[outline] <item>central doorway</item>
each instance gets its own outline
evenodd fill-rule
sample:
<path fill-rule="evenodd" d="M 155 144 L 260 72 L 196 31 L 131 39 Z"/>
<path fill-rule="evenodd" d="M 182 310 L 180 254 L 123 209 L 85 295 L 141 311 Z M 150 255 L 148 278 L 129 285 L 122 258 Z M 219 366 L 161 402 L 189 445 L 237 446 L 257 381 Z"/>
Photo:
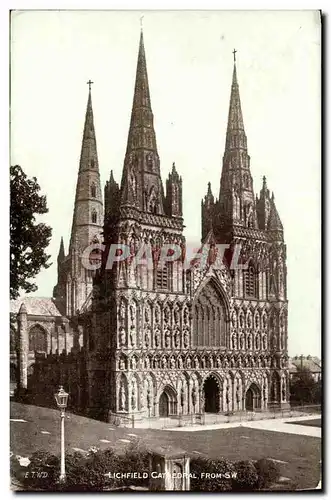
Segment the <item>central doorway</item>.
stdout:
<path fill-rule="evenodd" d="M 169 400 L 168 395 L 164 392 L 163 392 L 160 397 L 159 402 L 159 413 L 160 417 L 168 417 L 169 413 Z"/>
<path fill-rule="evenodd" d="M 211 376 L 207 378 L 204 384 L 205 413 L 219 413 L 219 387 L 215 378 Z"/>

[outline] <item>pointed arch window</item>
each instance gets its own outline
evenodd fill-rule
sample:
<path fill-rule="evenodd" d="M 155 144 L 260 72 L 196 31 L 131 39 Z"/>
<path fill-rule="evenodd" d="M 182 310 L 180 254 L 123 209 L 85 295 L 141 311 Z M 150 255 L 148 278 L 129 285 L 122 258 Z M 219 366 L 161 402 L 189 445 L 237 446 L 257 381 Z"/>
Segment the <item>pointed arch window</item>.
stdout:
<path fill-rule="evenodd" d="M 92 223 L 96 224 L 97 222 L 97 213 L 94 209 L 92 212 L 92 216 L 91 217 Z"/>
<path fill-rule="evenodd" d="M 95 161 L 96 160 L 92 159 L 90 161 L 91 168 L 94 168 L 95 166 Z"/>
<path fill-rule="evenodd" d="M 92 198 L 96 198 L 96 185 L 93 183 L 91 186 L 91 196 Z"/>
<path fill-rule="evenodd" d="M 35 325 L 30 329 L 29 334 L 29 351 L 47 352 L 47 336 L 45 331 L 41 326 L 37 325 Z"/>
<path fill-rule="evenodd" d="M 248 297 L 256 298 L 257 296 L 257 278 L 256 271 L 253 265 L 251 264 L 250 263 L 247 270 L 245 270 L 244 280 L 245 296 Z"/>
<path fill-rule="evenodd" d="M 159 289 L 170 289 L 170 268 L 169 263 L 164 263 L 166 264 L 160 265 L 157 267 L 156 276 L 156 287 Z"/>

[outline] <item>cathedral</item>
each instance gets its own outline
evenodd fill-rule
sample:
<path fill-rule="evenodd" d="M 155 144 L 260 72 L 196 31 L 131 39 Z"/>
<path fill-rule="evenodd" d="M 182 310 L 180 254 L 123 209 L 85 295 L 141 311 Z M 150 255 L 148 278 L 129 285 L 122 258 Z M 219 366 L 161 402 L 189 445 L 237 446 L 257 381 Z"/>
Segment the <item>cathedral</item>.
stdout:
<path fill-rule="evenodd" d="M 286 408 L 289 404 L 289 376 L 287 346 L 286 250 L 282 224 L 276 206 L 274 194 L 270 193 L 264 176 L 259 196 L 255 196 L 240 99 L 235 53 L 225 146 L 218 198 L 214 196 L 210 183 L 201 205 L 201 247 L 196 256 L 187 263 L 182 201 L 183 181 L 174 163 L 163 186 L 153 117 L 143 36 L 141 31 L 131 118 L 121 182 L 116 183 L 112 171 L 104 189 L 104 205 L 100 181 L 96 136 L 94 126 L 90 81 L 68 256 L 62 239 L 58 256 L 58 280 L 49 303 L 56 312 L 44 327 L 39 315 L 31 319 L 24 300 L 13 316 L 17 326 L 17 354 L 20 384 L 49 384 L 50 363 L 57 367 L 53 374 L 54 388 L 61 380 L 81 411 L 122 425 L 162 417 L 192 418 L 205 413 L 229 414 L 248 411 L 267 411 L 272 408 Z M 113 246 L 130 248 L 128 259 L 116 259 L 112 267 L 107 266 L 108 254 Z M 161 249 L 166 245 L 174 245 L 182 250 L 180 256 L 172 261 L 160 260 Z M 144 245 L 151 249 L 151 265 L 132 265 L 135 256 Z M 86 265 L 86 247 L 94 248 L 87 260 L 95 264 L 95 270 Z M 29 342 L 29 329 L 35 329 L 38 322 L 39 330 Z M 223 256 L 219 251 L 221 244 L 226 249 Z M 232 265 L 238 248 L 237 265 Z"/>

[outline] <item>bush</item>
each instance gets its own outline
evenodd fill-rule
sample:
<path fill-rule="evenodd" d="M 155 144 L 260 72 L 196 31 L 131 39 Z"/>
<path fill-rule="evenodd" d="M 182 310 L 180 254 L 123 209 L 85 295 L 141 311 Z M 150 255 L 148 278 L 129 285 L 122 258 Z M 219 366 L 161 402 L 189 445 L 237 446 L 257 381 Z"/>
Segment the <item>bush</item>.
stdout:
<path fill-rule="evenodd" d="M 190 471 L 192 475 L 194 474 L 195 478 L 191 476 L 191 491 L 231 491 L 232 487 L 232 481 L 231 476 L 235 469 L 232 462 L 224 459 L 220 460 L 214 460 L 202 457 L 193 458 L 190 463 Z"/>
<path fill-rule="evenodd" d="M 272 460 L 268 459 L 260 459 L 255 463 L 255 467 L 258 475 L 258 489 L 266 489 L 268 488 L 279 479 L 280 475 L 280 469 Z"/>
<path fill-rule="evenodd" d="M 31 463 L 26 467 L 22 467 L 18 474 L 19 475 L 13 475 L 20 481 L 24 488 L 31 490 L 56 489 L 56 485 L 59 477 L 60 461 L 58 457 L 45 451 L 38 451 L 33 453 L 29 459 Z"/>
<path fill-rule="evenodd" d="M 253 462 L 251 461 L 239 461 L 235 465 L 236 478 L 233 479 L 233 491 L 252 491 L 258 488 L 258 474 Z"/>
<path fill-rule="evenodd" d="M 109 473 L 121 472 L 121 473 L 138 471 L 142 473 L 149 471 L 149 461 L 148 452 L 137 443 L 127 448 L 123 454 L 117 454 L 114 449 L 100 450 L 92 447 L 87 454 L 75 453 L 66 455 L 66 484 L 59 484 L 60 462 L 59 457 L 55 456 L 43 451 L 36 452 L 28 459 L 23 459 L 30 463 L 26 466 L 21 466 L 18 457 L 11 456 L 11 474 L 18 480 L 25 490 L 32 491 L 39 490 L 60 491 L 101 491 L 105 489 L 113 489 L 128 486 L 148 486 L 149 478 L 112 478 Z"/>

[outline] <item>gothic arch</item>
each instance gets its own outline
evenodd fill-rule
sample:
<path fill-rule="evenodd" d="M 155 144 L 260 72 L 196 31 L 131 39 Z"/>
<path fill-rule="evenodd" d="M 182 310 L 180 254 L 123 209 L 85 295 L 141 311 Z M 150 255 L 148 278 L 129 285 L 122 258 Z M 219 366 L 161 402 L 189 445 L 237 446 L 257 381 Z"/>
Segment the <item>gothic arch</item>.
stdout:
<path fill-rule="evenodd" d="M 28 336 L 29 340 L 29 351 L 32 352 L 36 351 L 39 352 L 47 352 L 47 330 L 42 326 L 38 323 L 36 323 L 29 328 Z"/>
<path fill-rule="evenodd" d="M 202 281 L 198 287 L 195 293 L 193 301 L 193 307 L 195 304 L 197 299 L 201 292 L 209 283 L 214 286 L 215 289 L 219 294 L 225 307 L 224 306 L 225 312 L 225 320 L 228 325 L 230 321 L 230 304 L 228 296 L 225 291 L 222 285 L 216 276 L 213 275 L 208 277 Z"/>
<path fill-rule="evenodd" d="M 172 386 L 167 384 L 159 390 L 157 398 L 158 402 L 159 417 L 166 417 L 170 415 L 176 415 L 178 410 L 177 411 L 178 405 L 178 395 L 176 389 Z"/>
<path fill-rule="evenodd" d="M 243 274 L 244 281 L 243 286 L 244 284 L 244 293 L 245 297 L 252 298 L 257 298 L 258 296 L 258 280 L 257 267 L 253 259 L 251 257 L 247 263 L 247 269 L 244 270 L 244 276 Z"/>
<path fill-rule="evenodd" d="M 222 394 L 223 382 L 221 378 L 218 373 L 213 372 L 209 372 L 203 381 L 202 386 L 202 408 L 204 412 L 211 413 L 217 413 L 221 410 L 220 405 L 220 395 Z"/>
<path fill-rule="evenodd" d="M 215 277 L 209 277 L 197 289 L 193 303 L 193 339 L 192 337 L 193 347 L 201 346 L 211 347 L 228 346 L 229 342 L 230 316 L 230 309 L 228 299 L 224 292 L 223 288 Z"/>

